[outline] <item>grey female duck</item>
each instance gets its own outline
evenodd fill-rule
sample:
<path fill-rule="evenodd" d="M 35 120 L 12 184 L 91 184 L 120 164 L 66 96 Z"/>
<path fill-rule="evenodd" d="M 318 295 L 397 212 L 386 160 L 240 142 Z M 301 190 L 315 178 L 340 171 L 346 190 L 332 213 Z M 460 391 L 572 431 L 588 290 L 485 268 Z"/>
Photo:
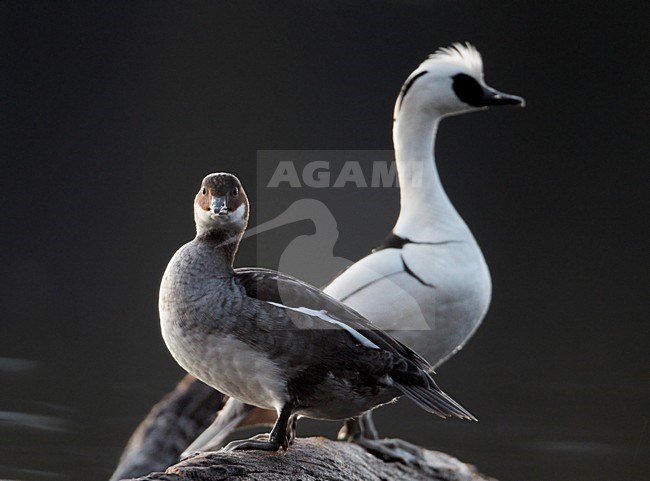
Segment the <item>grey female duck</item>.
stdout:
<path fill-rule="evenodd" d="M 287 447 L 294 440 L 296 419 L 301 416 L 331 420 L 352 418 L 404 395 L 426 410 L 439 416 L 474 419 L 472 415 L 441 390 L 432 379 L 432 368 L 422 357 L 383 331 L 379 330 L 357 312 L 305 282 L 271 270 L 251 268 L 233 269 L 233 262 L 239 243 L 247 225 L 249 207 L 247 197 L 238 179 L 229 173 L 217 173 L 206 176 L 193 203 L 197 236 L 178 250 L 169 263 L 162 280 L 159 301 L 162 336 L 173 357 L 185 370 L 212 387 L 245 403 L 276 411 L 278 416 L 271 433 L 267 436 L 231 442 L 225 449 L 249 449 L 274 451 Z"/>

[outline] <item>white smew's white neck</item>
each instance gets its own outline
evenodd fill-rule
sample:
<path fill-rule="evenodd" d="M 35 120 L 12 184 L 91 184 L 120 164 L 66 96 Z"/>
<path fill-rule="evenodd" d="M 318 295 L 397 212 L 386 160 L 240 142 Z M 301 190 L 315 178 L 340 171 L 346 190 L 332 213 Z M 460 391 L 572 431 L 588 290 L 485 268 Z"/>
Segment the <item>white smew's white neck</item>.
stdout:
<path fill-rule="evenodd" d="M 438 125 L 442 116 L 435 111 L 407 101 L 398 109 L 393 128 L 393 137 L 400 188 L 400 196 L 401 208 L 399 217 L 393 231 L 396 235 L 418 242 L 439 242 L 453 240 L 473 239 L 468 227 L 453 206 L 444 190 L 435 164 L 434 153 L 434 145 Z"/>

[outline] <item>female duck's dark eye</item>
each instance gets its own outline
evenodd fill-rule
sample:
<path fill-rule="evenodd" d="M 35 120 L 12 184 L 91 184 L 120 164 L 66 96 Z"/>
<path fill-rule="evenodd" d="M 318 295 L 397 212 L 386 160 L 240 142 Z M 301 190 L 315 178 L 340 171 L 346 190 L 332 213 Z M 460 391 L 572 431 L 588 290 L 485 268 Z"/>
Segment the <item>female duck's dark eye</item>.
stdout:
<path fill-rule="evenodd" d="M 206 195 L 207 193 L 207 191 L 205 187 L 203 187 L 201 193 L 202 191 L 202 195 Z"/>
<path fill-rule="evenodd" d="M 236 197 L 238 195 L 239 191 L 237 187 L 235 187 L 232 192 L 233 197 Z"/>

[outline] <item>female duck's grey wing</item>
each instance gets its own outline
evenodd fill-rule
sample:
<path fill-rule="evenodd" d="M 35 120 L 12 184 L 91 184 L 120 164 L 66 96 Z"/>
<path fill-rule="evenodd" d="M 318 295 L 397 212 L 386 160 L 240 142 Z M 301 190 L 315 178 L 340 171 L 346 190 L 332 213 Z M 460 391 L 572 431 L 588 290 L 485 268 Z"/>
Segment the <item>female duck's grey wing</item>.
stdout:
<path fill-rule="evenodd" d="M 341 334 L 348 332 L 348 341 L 353 340 L 361 349 L 358 359 L 350 361 L 372 370 L 376 366 L 380 372 L 384 367 L 363 364 L 365 359 L 372 360 L 389 368 L 387 373 L 394 382 L 394 387 L 428 411 L 443 417 L 453 416 L 461 418 L 474 419 L 472 415 L 442 391 L 431 377 L 432 367 L 416 353 L 386 333 L 376 328 L 368 321 L 355 311 L 311 285 L 287 275 L 271 270 L 253 268 L 235 269 L 235 278 L 245 290 L 248 296 L 283 309 L 298 328 L 325 329 L 335 329 L 332 333 L 340 339 Z M 386 359 L 386 354 L 390 354 L 390 361 Z M 390 366 L 386 366 L 384 362 L 389 362 Z"/>
<path fill-rule="evenodd" d="M 359 333 L 377 347 L 399 355 L 412 362 L 422 369 L 432 371 L 431 365 L 418 354 L 394 338 L 378 328 L 356 311 L 311 285 L 288 275 L 271 270 L 256 268 L 241 268 L 235 270 L 235 276 L 239 280 L 249 296 L 265 301 L 280 304 L 289 308 L 316 311 L 323 311 L 331 318 L 341 323 Z"/>

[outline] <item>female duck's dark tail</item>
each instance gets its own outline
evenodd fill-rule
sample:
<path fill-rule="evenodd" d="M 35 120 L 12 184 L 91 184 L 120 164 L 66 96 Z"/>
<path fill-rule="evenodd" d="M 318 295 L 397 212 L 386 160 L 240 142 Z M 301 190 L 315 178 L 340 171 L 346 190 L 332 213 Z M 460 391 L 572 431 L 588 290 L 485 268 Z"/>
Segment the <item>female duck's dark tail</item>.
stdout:
<path fill-rule="evenodd" d="M 395 387 L 426 411 L 437 415 L 443 418 L 453 417 L 475 421 L 478 421 L 474 416 L 440 389 L 430 376 L 426 374 L 428 385 L 407 385 L 396 382 Z"/>

